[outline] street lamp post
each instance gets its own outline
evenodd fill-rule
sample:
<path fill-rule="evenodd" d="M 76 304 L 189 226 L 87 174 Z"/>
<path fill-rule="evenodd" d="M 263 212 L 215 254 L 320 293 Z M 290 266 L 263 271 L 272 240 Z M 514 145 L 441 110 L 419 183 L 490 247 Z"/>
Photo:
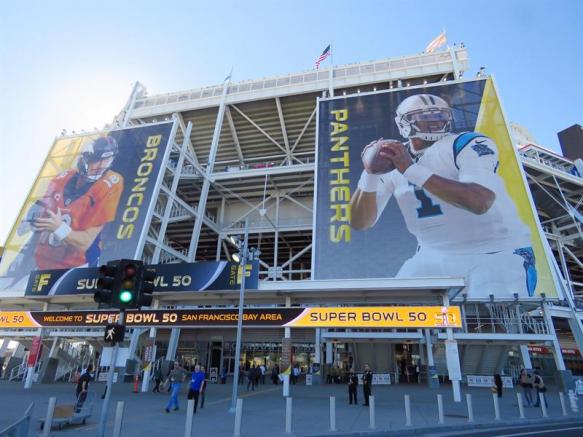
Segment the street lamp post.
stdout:
<path fill-rule="evenodd" d="M 235 413 L 239 381 L 240 361 L 242 333 L 243 313 L 244 298 L 245 288 L 246 266 L 248 255 L 248 228 L 249 220 L 248 217 L 245 219 L 244 238 L 240 253 L 241 279 L 238 314 L 237 331 L 235 362 L 231 406 L 228 412 Z"/>

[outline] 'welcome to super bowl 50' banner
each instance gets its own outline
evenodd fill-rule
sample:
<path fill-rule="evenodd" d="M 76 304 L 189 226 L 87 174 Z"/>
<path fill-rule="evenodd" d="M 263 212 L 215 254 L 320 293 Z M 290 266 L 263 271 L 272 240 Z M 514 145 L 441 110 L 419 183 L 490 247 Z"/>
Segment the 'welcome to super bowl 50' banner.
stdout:
<path fill-rule="evenodd" d="M 153 194 L 168 147 L 173 123 L 161 123 L 89 135 L 56 139 L 9 235 L 0 265 L 0 289 L 11 294 L 24 293 L 30 271 L 96 266 L 113 259 L 134 258 L 150 206 L 154 200 Z"/>
<path fill-rule="evenodd" d="M 334 327 L 343 328 L 358 327 L 381 328 L 441 328 L 439 327 L 462 328 L 460 308 L 456 306 L 446 307 L 429 306 L 417 307 L 381 307 L 301 308 L 297 307 L 287 308 L 246 308 L 243 315 L 243 324 L 247 327 Z M 171 327 L 187 326 L 204 327 L 235 327 L 238 321 L 238 309 L 234 308 L 213 309 L 157 310 L 127 311 L 125 322 L 128 326 L 137 326 L 148 327 L 152 326 Z M 65 327 L 79 327 L 102 326 L 119 322 L 119 311 L 0 311 L 0 328 Z"/>
<path fill-rule="evenodd" d="M 369 278 L 465 277 L 469 297 L 512 297 L 515 292 L 524 298 L 545 292 L 548 297 L 557 297 L 556 283 L 524 180 L 492 80 L 482 79 L 319 100 L 318 112 L 317 176 L 313 271 L 315 279 Z"/>

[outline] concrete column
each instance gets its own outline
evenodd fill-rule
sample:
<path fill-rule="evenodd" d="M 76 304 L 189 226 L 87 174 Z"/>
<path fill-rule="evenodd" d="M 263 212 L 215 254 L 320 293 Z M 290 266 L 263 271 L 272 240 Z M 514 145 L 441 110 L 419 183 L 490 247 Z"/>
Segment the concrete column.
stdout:
<path fill-rule="evenodd" d="M 453 334 L 453 328 L 446 328 L 447 339 L 446 348 L 446 360 L 448 371 L 451 377 L 453 373 L 458 373 L 458 369 L 460 374 L 460 375 L 455 375 L 461 378 L 461 368 L 459 358 L 459 353 L 454 356 L 454 354 L 448 353 L 448 344 L 454 347 L 457 347 L 457 343 L 454 339 Z M 450 378 L 452 383 L 452 386 L 454 402 L 461 402 L 461 394 L 460 379 L 454 379 Z M 449 298 L 446 294 L 443 297 L 443 302 L 444 306 L 449 307 Z"/>
<path fill-rule="evenodd" d="M 141 392 L 148 392 L 149 388 L 150 377 L 153 370 L 153 364 L 156 360 L 156 341 L 157 329 L 153 326 L 149 331 L 148 347 L 152 347 L 151 357 L 150 361 L 146 363 L 141 389 Z M 154 299 L 151 308 L 154 309 L 158 309 L 159 305 L 159 299 Z"/>
<path fill-rule="evenodd" d="M 583 351 L 583 328 L 581 324 L 576 318 L 570 317 L 568 320 L 569 326 L 574 338 L 579 350 L 579 351 Z"/>
<path fill-rule="evenodd" d="M 532 365 L 527 345 L 520 345 L 520 353 L 522 358 L 523 366 L 525 369 L 532 370 Z"/>
<path fill-rule="evenodd" d="M 440 385 L 436 367 L 434 362 L 433 351 L 433 347 L 431 333 L 430 329 L 425 329 L 425 342 L 427 354 L 427 382 L 429 388 L 439 388 Z"/>
<path fill-rule="evenodd" d="M 24 379 L 24 388 L 29 390 L 32 386 L 34 374 L 35 366 L 36 362 L 31 365 L 28 365 L 27 370 L 26 376 Z M 43 328 L 39 328 L 37 331 L 37 335 L 40 339 L 42 344 Z M 48 311 L 49 307 L 49 303 L 43 303 L 43 311 Z M 36 360 L 38 362 L 42 355 L 42 345 Z"/>
<path fill-rule="evenodd" d="M 326 364 L 329 365 L 333 365 L 334 361 L 333 350 L 333 344 L 331 341 L 327 341 L 326 344 Z"/>
<path fill-rule="evenodd" d="M 171 330 L 171 334 L 169 339 L 168 348 L 166 356 L 166 360 L 171 361 L 175 360 L 180 334 L 180 328 L 174 328 Z"/>
<path fill-rule="evenodd" d="M 54 337 L 51 346 L 49 353 L 43 361 L 42 365 L 39 370 L 38 375 L 38 382 L 46 383 L 53 382 L 55 378 L 56 371 L 58 367 L 59 362 L 58 357 L 58 347 L 62 339 L 58 337 Z M 50 368 L 51 369 L 48 373 L 46 370 Z"/>
<path fill-rule="evenodd" d="M 315 362 L 317 363 L 321 363 L 321 328 L 316 328 L 315 331 Z"/>
<path fill-rule="evenodd" d="M 563 358 L 559 342 L 553 324 L 551 315 L 546 304 L 543 302 L 542 306 L 544 318 L 549 330 L 549 332 L 553 337 L 551 350 L 554 358 L 557 369 L 557 375 L 556 380 L 560 390 L 567 391 L 574 388 L 574 383 L 571 371 L 566 369 Z"/>

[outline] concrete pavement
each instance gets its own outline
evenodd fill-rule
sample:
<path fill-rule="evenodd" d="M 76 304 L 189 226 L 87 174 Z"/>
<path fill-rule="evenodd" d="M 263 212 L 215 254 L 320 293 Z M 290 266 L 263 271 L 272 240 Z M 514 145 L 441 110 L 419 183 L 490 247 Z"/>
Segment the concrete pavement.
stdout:
<path fill-rule="evenodd" d="M 404 394 L 410 394 L 413 427 L 438 430 L 458 426 L 468 428 L 465 396 L 462 403 L 454 403 L 449 385 L 436 390 L 414 385 L 400 384 L 391 386 L 373 386 L 376 406 L 376 429 L 388 431 L 406 430 L 405 419 Z M 329 433 L 329 396 L 336 396 L 337 433 L 360 433 L 369 431 L 369 409 L 362 405 L 348 405 L 347 387 L 343 385 L 303 386 L 298 385 L 290 387 L 293 400 L 293 435 L 320 435 Z M 186 400 L 186 383 L 180 397 L 180 410 L 169 414 L 164 411 L 168 398 L 168 393 L 132 393 L 132 384 L 115 384 L 113 390 L 108 418 L 112 430 L 116 402 L 123 399 L 126 405 L 122 432 L 122 436 L 184 436 Z M 248 392 L 245 385 L 240 385 L 240 397 L 244 398 L 243 409 L 242 434 L 252 436 L 285 435 L 285 400 L 282 396 L 282 385 L 259 385 L 258 390 Z M 0 427 L 6 425 L 19 417 L 31 401 L 35 402 L 34 418 L 45 416 L 48 397 L 57 396 L 57 404 L 72 403 L 75 384 L 35 384 L 31 390 L 24 390 L 21 383 L 9 383 L 2 381 L 0 385 Z M 228 413 L 231 397 L 231 385 L 213 385 L 208 386 L 204 410 L 198 410 L 193 422 L 193 436 L 233 436 L 234 415 Z M 463 395 L 469 392 L 472 396 L 476 424 L 495 424 L 492 398 L 489 388 L 464 388 Z M 92 418 L 84 425 L 73 426 L 61 431 L 54 431 L 54 435 L 96 435 L 104 383 L 91 383 L 90 388 L 97 396 Z M 515 390 L 505 390 L 500 406 L 502 422 L 520 421 Z M 562 412 L 557 392 L 551 388 L 548 393 L 549 419 L 562 419 Z M 436 396 L 442 393 L 444 402 L 445 424 L 439 426 Z M 540 408 L 525 408 L 527 420 L 542 419 Z M 583 418 L 583 411 L 576 415 L 569 410 L 569 418 Z M 363 400 L 361 385 L 358 392 L 360 404 Z M 38 425 L 36 421 L 31 429 L 38 430 Z"/>

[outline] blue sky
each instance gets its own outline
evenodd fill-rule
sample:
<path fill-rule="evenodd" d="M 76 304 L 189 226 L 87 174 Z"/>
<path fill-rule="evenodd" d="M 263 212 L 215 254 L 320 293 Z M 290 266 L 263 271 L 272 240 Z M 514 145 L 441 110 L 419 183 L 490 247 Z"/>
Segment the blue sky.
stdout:
<path fill-rule="evenodd" d="M 133 80 L 140 80 L 152 94 L 220 83 L 233 65 L 235 81 L 312 69 L 315 59 L 329 42 L 333 43 L 334 65 L 419 53 L 445 27 L 449 43 L 464 42 L 470 54 L 470 77 L 483 65 L 495 77 L 509 119 L 528 128 L 539 143 L 553 150 L 559 150 L 556 132 L 576 123 L 583 123 L 583 89 L 581 82 L 583 67 L 583 0 L 490 0 L 486 2 L 452 1 L 379 1 L 303 1 L 115 1 L 103 0 L 98 2 L 53 0 L 49 1 L 3 2 L 0 20 L 0 131 L 1 137 L 0 182 L 3 207 L 0 211 L 0 246 L 4 242 L 53 140 L 64 128 L 69 131 L 101 127 L 112 119 L 128 98 Z"/>

